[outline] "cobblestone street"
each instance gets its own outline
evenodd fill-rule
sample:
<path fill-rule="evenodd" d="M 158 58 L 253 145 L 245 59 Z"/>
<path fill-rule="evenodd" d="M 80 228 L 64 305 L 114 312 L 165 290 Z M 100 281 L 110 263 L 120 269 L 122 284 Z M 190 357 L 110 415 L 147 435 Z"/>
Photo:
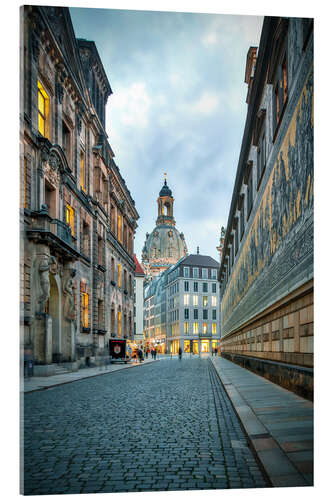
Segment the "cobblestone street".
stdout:
<path fill-rule="evenodd" d="M 24 395 L 24 451 L 25 455 L 24 474 L 24 494 L 48 494 L 134 491 L 268 487 L 266 482 L 249 447 L 238 420 L 210 361 L 208 358 L 163 359 L 156 363 L 79 381 L 42 391 Z"/>

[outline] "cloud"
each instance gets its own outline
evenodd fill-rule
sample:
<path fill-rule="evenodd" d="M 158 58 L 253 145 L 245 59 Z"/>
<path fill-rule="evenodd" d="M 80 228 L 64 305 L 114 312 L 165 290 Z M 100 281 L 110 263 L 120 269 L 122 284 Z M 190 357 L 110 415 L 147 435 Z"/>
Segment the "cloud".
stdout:
<path fill-rule="evenodd" d="M 213 93 L 205 92 L 206 93 L 202 94 L 198 101 L 196 101 L 194 105 L 191 107 L 191 111 L 195 113 L 198 113 L 208 115 L 216 111 L 217 108 L 219 104 L 219 97 L 217 94 Z"/>
<path fill-rule="evenodd" d="M 120 120 L 123 124 L 128 125 L 146 127 L 148 123 L 148 116 L 151 105 L 151 99 L 147 92 L 145 82 L 136 82 L 128 87 L 124 87 L 119 89 L 116 94 L 116 98 L 112 102 L 112 111 L 119 111 Z"/>

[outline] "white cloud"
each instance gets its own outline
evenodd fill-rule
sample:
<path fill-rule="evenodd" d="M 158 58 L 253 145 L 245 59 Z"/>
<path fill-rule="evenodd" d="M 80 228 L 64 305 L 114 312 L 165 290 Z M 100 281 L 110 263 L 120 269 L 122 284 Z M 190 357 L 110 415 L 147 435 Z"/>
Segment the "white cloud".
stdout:
<path fill-rule="evenodd" d="M 206 34 L 202 39 L 202 42 L 205 46 L 210 45 L 215 45 L 217 42 L 217 35 L 216 31 L 212 31 L 207 33 Z"/>
<path fill-rule="evenodd" d="M 116 112 L 119 114 L 120 120 L 123 124 L 144 127 L 148 124 L 148 116 L 151 105 L 151 99 L 147 93 L 145 83 L 141 82 L 135 82 L 129 87 L 123 87 L 118 90 L 112 100 L 112 113 Z"/>
<path fill-rule="evenodd" d="M 206 115 L 210 114 L 216 110 L 216 109 L 219 105 L 220 100 L 218 95 L 214 93 L 210 93 L 206 92 L 201 95 L 201 96 L 198 101 L 195 102 L 191 107 L 191 111 L 195 113 L 205 114 Z"/>

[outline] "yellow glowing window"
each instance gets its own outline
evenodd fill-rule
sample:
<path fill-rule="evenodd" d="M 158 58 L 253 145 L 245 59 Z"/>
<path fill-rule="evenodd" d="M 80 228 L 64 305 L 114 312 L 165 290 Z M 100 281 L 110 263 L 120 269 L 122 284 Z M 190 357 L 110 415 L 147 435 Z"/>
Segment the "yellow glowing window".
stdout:
<path fill-rule="evenodd" d="M 212 334 L 216 334 L 216 323 L 212 323 Z"/>
<path fill-rule="evenodd" d="M 118 285 L 120 289 L 122 285 L 122 269 L 121 264 L 118 264 Z"/>
<path fill-rule="evenodd" d="M 189 305 L 189 294 L 185 294 L 184 297 L 184 305 Z"/>
<path fill-rule="evenodd" d="M 208 296 L 203 296 L 203 305 L 204 307 L 208 305 Z"/>
<path fill-rule="evenodd" d="M 121 336 L 122 330 L 122 322 L 121 311 L 118 311 L 118 335 Z"/>
<path fill-rule="evenodd" d="M 189 322 L 185 322 L 184 325 L 184 333 L 187 334 L 189 333 Z"/>
<path fill-rule="evenodd" d="M 217 302 L 217 300 L 216 296 L 212 296 L 212 306 L 216 306 Z"/>
<path fill-rule="evenodd" d="M 86 191 L 85 182 L 85 167 L 84 154 L 81 150 L 80 155 L 80 185 L 83 191 Z"/>
<path fill-rule="evenodd" d="M 74 235 L 75 231 L 75 225 L 74 227 L 75 220 L 75 216 L 74 209 L 68 204 L 67 203 L 66 210 L 66 223 L 70 226 L 72 235 Z"/>
<path fill-rule="evenodd" d="M 38 129 L 41 134 L 45 137 L 49 137 L 48 131 L 48 127 L 49 101 L 49 97 L 40 81 L 38 79 Z"/>
<path fill-rule="evenodd" d="M 207 332 L 207 323 L 203 323 L 203 333 L 206 334 Z"/>
<path fill-rule="evenodd" d="M 88 327 L 88 319 L 89 301 L 89 297 L 87 293 L 82 293 L 82 326 L 84 327 Z"/>
<path fill-rule="evenodd" d="M 122 241 L 122 224 L 121 215 L 118 215 L 118 239 L 121 243 Z"/>
<path fill-rule="evenodd" d="M 194 322 L 193 325 L 193 334 L 198 334 L 198 322 Z"/>
<path fill-rule="evenodd" d="M 194 295 L 193 298 L 193 304 L 194 306 L 198 306 L 198 295 Z"/>

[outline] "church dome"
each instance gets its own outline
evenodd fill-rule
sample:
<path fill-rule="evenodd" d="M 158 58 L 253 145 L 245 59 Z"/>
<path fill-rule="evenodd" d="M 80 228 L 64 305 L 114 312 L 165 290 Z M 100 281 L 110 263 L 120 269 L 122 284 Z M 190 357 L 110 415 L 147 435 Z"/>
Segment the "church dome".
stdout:
<path fill-rule="evenodd" d="M 151 233 L 146 235 L 146 240 L 143 251 L 143 260 L 149 260 L 152 267 L 154 267 L 154 262 L 158 265 L 163 264 L 170 264 L 175 263 L 182 257 L 186 255 L 187 249 L 183 233 L 180 233 L 174 226 L 158 224 Z"/>
<path fill-rule="evenodd" d="M 158 208 L 158 215 L 155 228 L 151 233 L 146 233 L 146 238 L 142 252 L 142 261 L 145 268 L 146 275 L 155 276 L 159 274 L 168 267 L 176 262 L 187 254 L 187 249 L 183 232 L 182 234 L 175 228 L 176 222 L 173 215 L 174 198 L 172 196 L 172 191 L 168 186 L 166 180 L 166 173 L 164 183 L 157 200 Z"/>

